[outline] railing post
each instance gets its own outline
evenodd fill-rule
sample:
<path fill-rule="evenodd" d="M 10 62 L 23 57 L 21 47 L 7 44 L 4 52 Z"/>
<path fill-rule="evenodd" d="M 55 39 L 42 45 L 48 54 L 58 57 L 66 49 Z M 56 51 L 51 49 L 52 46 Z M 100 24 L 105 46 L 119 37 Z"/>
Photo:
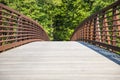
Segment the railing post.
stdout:
<path fill-rule="evenodd" d="M 109 45 L 110 44 L 111 44 L 109 31 L 107 18 L 105 17 L 107 17 L 105 13 L 104 16 L 103 25 L 105 29 L 105 39 Z"/>
<path fill-rule="evenodd" d="M 76 40 L 76 34 L 75 32 L 73 39 L 74 40 Z"/>
<path fill-rule="evenodd" d="M 113 12 L 113 31 L 116 31 L 114 32 L 113 33 L 113 45 L 116 46 L 118 44 L 116 42 L 118 41 L 119 44 L 120 42 L 119 43 L 120 37 L 120 18 L 119 14 L 120 14 L 119 10 L 116 9 L 116 7 L 112 8 L 114 9 Z M 115 40 L 116 40 L 116 41 L 115 42 Z"/>
<path fill-rule="evenodd" d="M 116 46 L 116 36 L 117 26 L 118 24 L 116 20 L 117 20 L 116 11 L 117 13 L 116 8 L 115 6 L 113 9 L 113 23 L 112 36 L 113 39 L 112 40 L 112 45 L 115 46 Z"/>
<path fill-rule="evenodd" d="M 76 36 L 76 40 L 78 40 L 78 31 L 77 29 Z"/>
<path fill-rule="evenodd" d="M 21 22 L 21 17 L 22 16 L 18 15 L 17 24 L 18 22 L 17 27 L 17 31 L 16 29 L 17 32 L 15 36 L 16 36 L 16 42 L 18 42 L 20 37 L 18 36 L 22 36 L 21 35 L 19 31 L 20 31 L 21 24 L 20 20 Z"/>
<path fill-rule="evenodd" d="M 24 17 L 21 18 L 21 29 L 20 32 L 21 32 L 21 38 L 20 41 L 23 41 L 23 36 L 24 36 L 24 25 L 26 24 L 24 23 L 25 21 Z M 26 33 L 28 34 L 27 32 Z M 26 30 L 26 31 L 28 31 Z"/>
<path fill-rule="evenodd" d="M 104 24 L 105 14 L 105 12 L 103 12 L 102 15 L 102 20 L 101 18 L 102 22 L 101 21 L 102 25 L 102 43 L 106 43 L 106 35 L 105 28 L 106 28 Z"/>
<path fill-rule="evenodd" d="M 75 40 L 77 40 L 77 32 L 75 35 Z"/>
<path fill-rule="evenodd" d="M 89 20 L 89 40 L 91 40 L 91 22 Z"/>
<path fill-rule="evenodd" d="M 86 32 L 87 30 L 86 37 L 88 43 L 89 37 L 89 23 L 87 21 L 86 26 Z"/>
<path fill-rule="evenodd" d="M 85 39 L 87 42 L 87 23 L 85 23 Z"/>
<path fill-rule="evenodd" d="M 87 42 L 89 42 L 89 35 L 90 37 L 89 30 L 89 21 L 87 21 Z"/>
<path fill-rule="evenodd" d="M 14 31 L 15 27 L 14 29 L 15 25 L 13 28 L 13 19 L 12 21 L 13 16 L 13 12 L 10 12 L 10 15 L 8 23 L 10 24 L 8 24 L 9 28 L 6 30 L 13 31 L 11 32 L 7 32 L 7 35 L 6 40 L 13 39 L 14 38 L 13 34 L 16 32 Z M 14 42 L 14 40 L 12 40 L 7 42 L 6 43 L 6 44 Z"/>
<path fill-rule="evenodd" d="M 96 34 L 95 32 L 96 36 L 96 40 L 97 42 L 101 42 L 101 32 L 100 27 L 99 16 L 97 14 L 96 25 Z"/>
<path fill-rule="evenodd" d="M 116 15 L 117 13 L 116 17 L 117 21 L 116 22 L 118 30 L 118 34 L 120 38 L 120 18 L 118 14 L 120 14 L 120 11 L 118 10 L 116 10 Z"/>
<path fill-rule="evenodd" d="M 1 32 L 2 28 L 2 26 L 1 28 L 2 24 L 2 7 L 0 5 L 0 30 Z M 0 42 L 0 46 L 2 46 L 2 33 L 0 32 Z"/>
<path fill-rule="evenodd" d="M 84 27 L 82 25 L 82 41 L 84 41 Z"/>
<path fill-rule="evenodd" d="M 21 36 L 17 36 L 17 42 L 21 41 L 22 34 L 21 30 L 22 32 L 22 16 L 19 16 L 18 19 L 18 30 L 17 31 L 19 32 L 16 34 Z"/>
<path fill-rule="evenodd" d="M 76 32 L 75 35 L 74 40 L 78 39 L 76 37 Z"/>
<path fill-rule="evenodd" d="M 83 27 L 84 33 L 83 32 L 84 35 L 84 41 L 86 41 L 86 27 L 85 23 Z"/>
<path fill-rule="evenodd" d="M 82 37 L 81 30 L 82 29 L 79 29 L 80 35 L 80 41 L 81 39 L 81 35 Z"/>
<path fill-rule="evenodd" d="M 93 30 L 93 41 L 96 41 L 96 21 L 97 23 L 96 19 L 97 20 L 95 16 L 93 24 L 94 25 Z"/>
<path fill-rule="evenodd" d="M 93 39 L 93 20 L 90 20 L 90 41 L 94 40 Z"/>
<path fill-rule="evenodd" d="M 80 41 L 80 30 L 78 28 L 78 38 Z"/>

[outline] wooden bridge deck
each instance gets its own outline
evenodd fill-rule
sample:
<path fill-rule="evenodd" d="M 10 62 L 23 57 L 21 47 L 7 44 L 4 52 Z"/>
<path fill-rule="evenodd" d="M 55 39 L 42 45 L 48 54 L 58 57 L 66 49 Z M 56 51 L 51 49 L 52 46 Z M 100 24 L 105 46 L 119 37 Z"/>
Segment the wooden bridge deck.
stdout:
<path fill-rule="evenodd" d="M 108 59 L 96 52 L 81 44 L 77 42 L 71 42 L 35 42 L 24 45 L 7 51 L 0 54 L 0 80 L 120 80 L 120 65 L 117 64 Z"/>

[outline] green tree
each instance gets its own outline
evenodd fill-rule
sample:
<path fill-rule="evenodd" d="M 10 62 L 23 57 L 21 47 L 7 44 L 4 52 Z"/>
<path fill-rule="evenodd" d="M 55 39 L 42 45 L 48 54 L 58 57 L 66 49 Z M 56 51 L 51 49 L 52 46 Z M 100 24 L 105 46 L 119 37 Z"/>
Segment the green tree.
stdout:
<path fill-rule="evenodd" d="M 98 11 L 112 3 L 116 1 L 117 0 L 0 0 L 0 3 L 4 4 L 12 8 L 29 17 L 33 19 L 39 23 L 45 30 L 48 34 L 51 40 L 69 40 L 75 28 L 86 18 L 92 14 Z"/>

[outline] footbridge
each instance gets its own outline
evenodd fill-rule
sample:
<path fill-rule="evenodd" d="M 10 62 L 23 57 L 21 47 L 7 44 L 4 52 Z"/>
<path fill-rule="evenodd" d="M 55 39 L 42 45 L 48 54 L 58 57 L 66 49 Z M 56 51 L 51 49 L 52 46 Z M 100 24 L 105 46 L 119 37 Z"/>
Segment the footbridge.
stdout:
<path fill-rule="evenodd" d="M 85 19 L 75 30 L 71 37 L 71 41 L 50 41 L 50 40 L 47 34 L 41 26 L 35 21 L 2 4 L 0 4 L 0 80 L 120 80 L 120 26 L 120 1 L 118 0 L 118 1 Z"/>

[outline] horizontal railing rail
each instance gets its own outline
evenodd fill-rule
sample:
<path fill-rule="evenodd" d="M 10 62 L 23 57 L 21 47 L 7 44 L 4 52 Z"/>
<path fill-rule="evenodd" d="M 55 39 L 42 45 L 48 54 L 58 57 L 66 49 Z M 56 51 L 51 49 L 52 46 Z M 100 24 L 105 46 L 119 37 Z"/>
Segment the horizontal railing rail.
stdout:
<path fill-rule="evenodd" d="M 81 23 L 75 30 L 72 36 L 71 35 L 71 40 L 79 40 L 84 41 L 90 43 L 91 43 L 105 49 L 118 53 L 120 53 L 120 0 L 116 1 L 116 2 L 101 10 L 87 18 L 82 22 Z"/>
<path fill-rule="evenodd" d="M 49 37 L 48 36 L 41 26 L 35 21 L 33 21 L 33 20 L 14 10 L 2 4 L 0 4 L 0 52 L 11 48 L 25 44 L 31 42 L 35 41 L 39 41 L 43 40 L 45 41 L 49 40 Z"/>

